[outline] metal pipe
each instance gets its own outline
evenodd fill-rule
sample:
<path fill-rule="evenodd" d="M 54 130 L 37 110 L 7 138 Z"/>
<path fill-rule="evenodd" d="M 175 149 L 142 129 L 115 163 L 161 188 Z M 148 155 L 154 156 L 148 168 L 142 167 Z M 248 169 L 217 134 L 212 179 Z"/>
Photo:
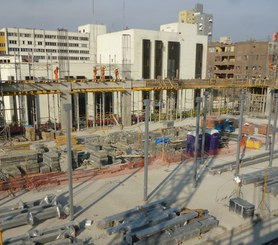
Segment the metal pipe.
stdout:
<path fill-rule="evenodd" d="M 237 145 L 236 163 L 235 174 L 235 176 L 238 176 L 239 174 L 239 166 L 240 162 L 239 158 L 240 154 L 240 145 L 242 134 L 242 128 L 243 116 L 244 106 L 245 94 L 240 94 L 240 103 L 241 103 L 240 107 L 240 111 L 239 126 L 238 140 Z"/>
<path fill-rule="evenodd" d="M 147 100 L 144 100 L 145 106 L 145 134 L 144 151 L 144 201 L 147 201 L 148 198 L 147 193 L 148 172 L 148 156 L 149 138 L 149 119 L 150 103 L 149 99 L 145 99 Z"/>
<path fill-rule="evenodd" d="M 202 136 L 202 142 L 201 157 L 202 157 L 201 162 L 203 164 L 205 160 L 205 138 L 206 126 L 206 122 L 207 106 L 207 100 L 209 93 L 208 89 L 207 91 L 206 89 L 204 92 L 204 96 L 203 113 L 203 119 Z"/>
<path fill-rule="evenodd" d="M 67 138 L 67 147 L 68 173 L 69 191 L 69 196 L 70 214 L 70 218 L 71 222 L 74 218 L 73 203 L 73 197 L 72 178 L 72 165 L 71 146 L 71 135 L 70 122 L 70 118 L 71 104 L 66 104 L 65 103 L 64 108 L 66 112 L 66 120 Z"/>
<path fill-rule="evenodd" d="M 266 142 L 265 148 L 267 151 L 270 143 L 270 138 L 269 138 L 271 123 L 272 112 L 273 96 L 273 91 L 274 90 L 270 89 L 270 106 L 269 108 L 268 123 L 267 129 Z"/>
<path fill-rule="evenodd" d="M 274 122 L 273 123 L 272 136 L 271 149 L 270 153 L 269 166 L 267 167 L 272 168 L 273 156 L 274 149 L 275 139 L 277 124 L 278 108 L 278 94 L 276 93 L 274 97 L 276 99 L 275 110 Z"/>
<path fill-rule="evenodd" d="M 194 187 L 198 186 L 197 185 L 197 166 L 198 148 L 199 134 L 199 130 L 200 112 L 200 106 L 202 99 L 199 97 L 197 97 L 196 100 L 197 105 L 196 118 L 196 132 L 194 146 L 194 174 L 193 179 Z"/>

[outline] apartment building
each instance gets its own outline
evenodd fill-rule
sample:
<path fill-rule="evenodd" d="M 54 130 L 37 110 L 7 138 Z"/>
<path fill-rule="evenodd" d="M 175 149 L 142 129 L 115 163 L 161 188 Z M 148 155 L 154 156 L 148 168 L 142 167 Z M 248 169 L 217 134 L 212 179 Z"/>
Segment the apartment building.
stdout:
<path fill-rule="evenodd" d="M 221 38 L 220 42 L 209 43 L 208 47 L 207 62 L 207 78 L 222 78 L 224 79 L 228 78 L 245 79 L 260 78 L 264 78 L 269 76 L 269 42 L 265 41 L 261 42 L 253 40 L 242 42 L 232 43 L 230 38 Z"/>
<path fill-rule="evenodd" d="M 209 43 L 212 39 L 213 29 L 213 16 L 212 14 L 204 13 L 203 10 L 203 4 L 197 3 L 194 9 L 192 10 L 184 10 L 179 12 L 179 23 L 183 23 L 196 24 L 197 32 L 200 35 L 204 35 L 208 36 L 208 39 Z"/>
<path fill-rule="evenodd" d="M 70 62 L 72 70 L 71 71 L 71 76 L 85 75 L 76 73 L 80 68 L 80 64 L 91 64 L 87 67 L 83 67 L 88 76 L 92 69 L 92 62 L 97 62 L 94 58 L 96 55 L 96 36 L 100 34 L 106 33 L 106 26 L 102 25 L 86 25 L 78 27 L 78 32 L 69 32 L 64 29 L 58 29 L 54 31 L 48 30 L 21 28 L 4 28 L 0 29 L 0 55 L 14 57 L 13 60 L 20 69 L 21 73 L 21 77 L 16 79 L 31 79 L 35 77 L 52 78 L 52 71 L 57 66 L 61 67 L 60 72 L 63 72 L 63 67 L 63 63 L 65 60 Z M 11 78 L 15 79 L 15 71 L 11 71 L 6 75 L 3 70 L 2 79 L 7 79 Z M 64 69 L 71 69 L 68 67 Z"/>

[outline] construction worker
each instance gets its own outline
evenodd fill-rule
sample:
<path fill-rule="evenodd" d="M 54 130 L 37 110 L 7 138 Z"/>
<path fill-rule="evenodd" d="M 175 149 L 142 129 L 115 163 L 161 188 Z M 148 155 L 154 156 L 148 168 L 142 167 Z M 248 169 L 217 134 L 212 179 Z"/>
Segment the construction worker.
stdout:
<path fill-rule="evenodd" d="M 115 79 L 118 80 L 119 78 L 119 69 L 116 67 L 114 71 L 115 75 Z"/>
<path fill-rule="evenodd" d="M 103 64 L 101 67 L 101 79 L 104 80 L 105 80 L 105 70 L 106 68 Z"/>
<path fill-rule="evenodd" d="M 59 76 L 59 68 L 57 67 L 54 69 L 55 79 L 58 80 Z"/>
<path fill-rule="evenodd" d="M 93 70 L 93 79 L 96 80 L 97 76 L 97 70 L 98 72 L 96 65 Z"/>

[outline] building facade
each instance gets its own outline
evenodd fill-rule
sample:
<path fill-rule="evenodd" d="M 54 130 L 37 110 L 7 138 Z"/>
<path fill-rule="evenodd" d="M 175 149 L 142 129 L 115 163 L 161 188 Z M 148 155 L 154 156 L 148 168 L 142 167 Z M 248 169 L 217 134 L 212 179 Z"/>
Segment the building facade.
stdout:
<path fill-rule="evenodd" d="M 265 41 L 266 42 L 250 41 L 233 43 L 228 39 L 223 39 L 219 42 L 209 43 L 208 47 L 207 62 L 207 78 L 221 78 L 225 79 L 229 78 L 242 79 L 248 79 L 265 78 L 269 77 L 269 42 Z"/>
<path fill-rule="evenodd" d="M 203 4 L 197 3 L 194 9 L 192 10 L 184 10 L 179 12 L 179 22 L 182 23 L 196 24 L 197 32 L 199 35 L 203 35 L 208 36 L 208 39 L 209 43 L 212 39 L 213 29 L 213 16 L 212 14 L 208 14 L 203 12 Z"/>

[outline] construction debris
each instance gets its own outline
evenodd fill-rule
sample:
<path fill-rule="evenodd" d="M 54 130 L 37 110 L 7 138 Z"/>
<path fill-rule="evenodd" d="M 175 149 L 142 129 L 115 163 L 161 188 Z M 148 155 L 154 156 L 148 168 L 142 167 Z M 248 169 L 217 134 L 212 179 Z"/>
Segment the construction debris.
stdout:
<path fill-rule="evenodd" d="M 118 233 L 122 234 L 122 242 L 126 244 L 178 244 L 191 238 L 206 232 L 215 227 L 218 226 L 218 221 L 213 216 L 209 215 L 207 210 L 192 210 L 185 208 L 170 208 L 170 201 L 164 199 L 128 210 L 105 218 L 98 223 L 98 228 L 107 230 L 108 234 Z"/>

